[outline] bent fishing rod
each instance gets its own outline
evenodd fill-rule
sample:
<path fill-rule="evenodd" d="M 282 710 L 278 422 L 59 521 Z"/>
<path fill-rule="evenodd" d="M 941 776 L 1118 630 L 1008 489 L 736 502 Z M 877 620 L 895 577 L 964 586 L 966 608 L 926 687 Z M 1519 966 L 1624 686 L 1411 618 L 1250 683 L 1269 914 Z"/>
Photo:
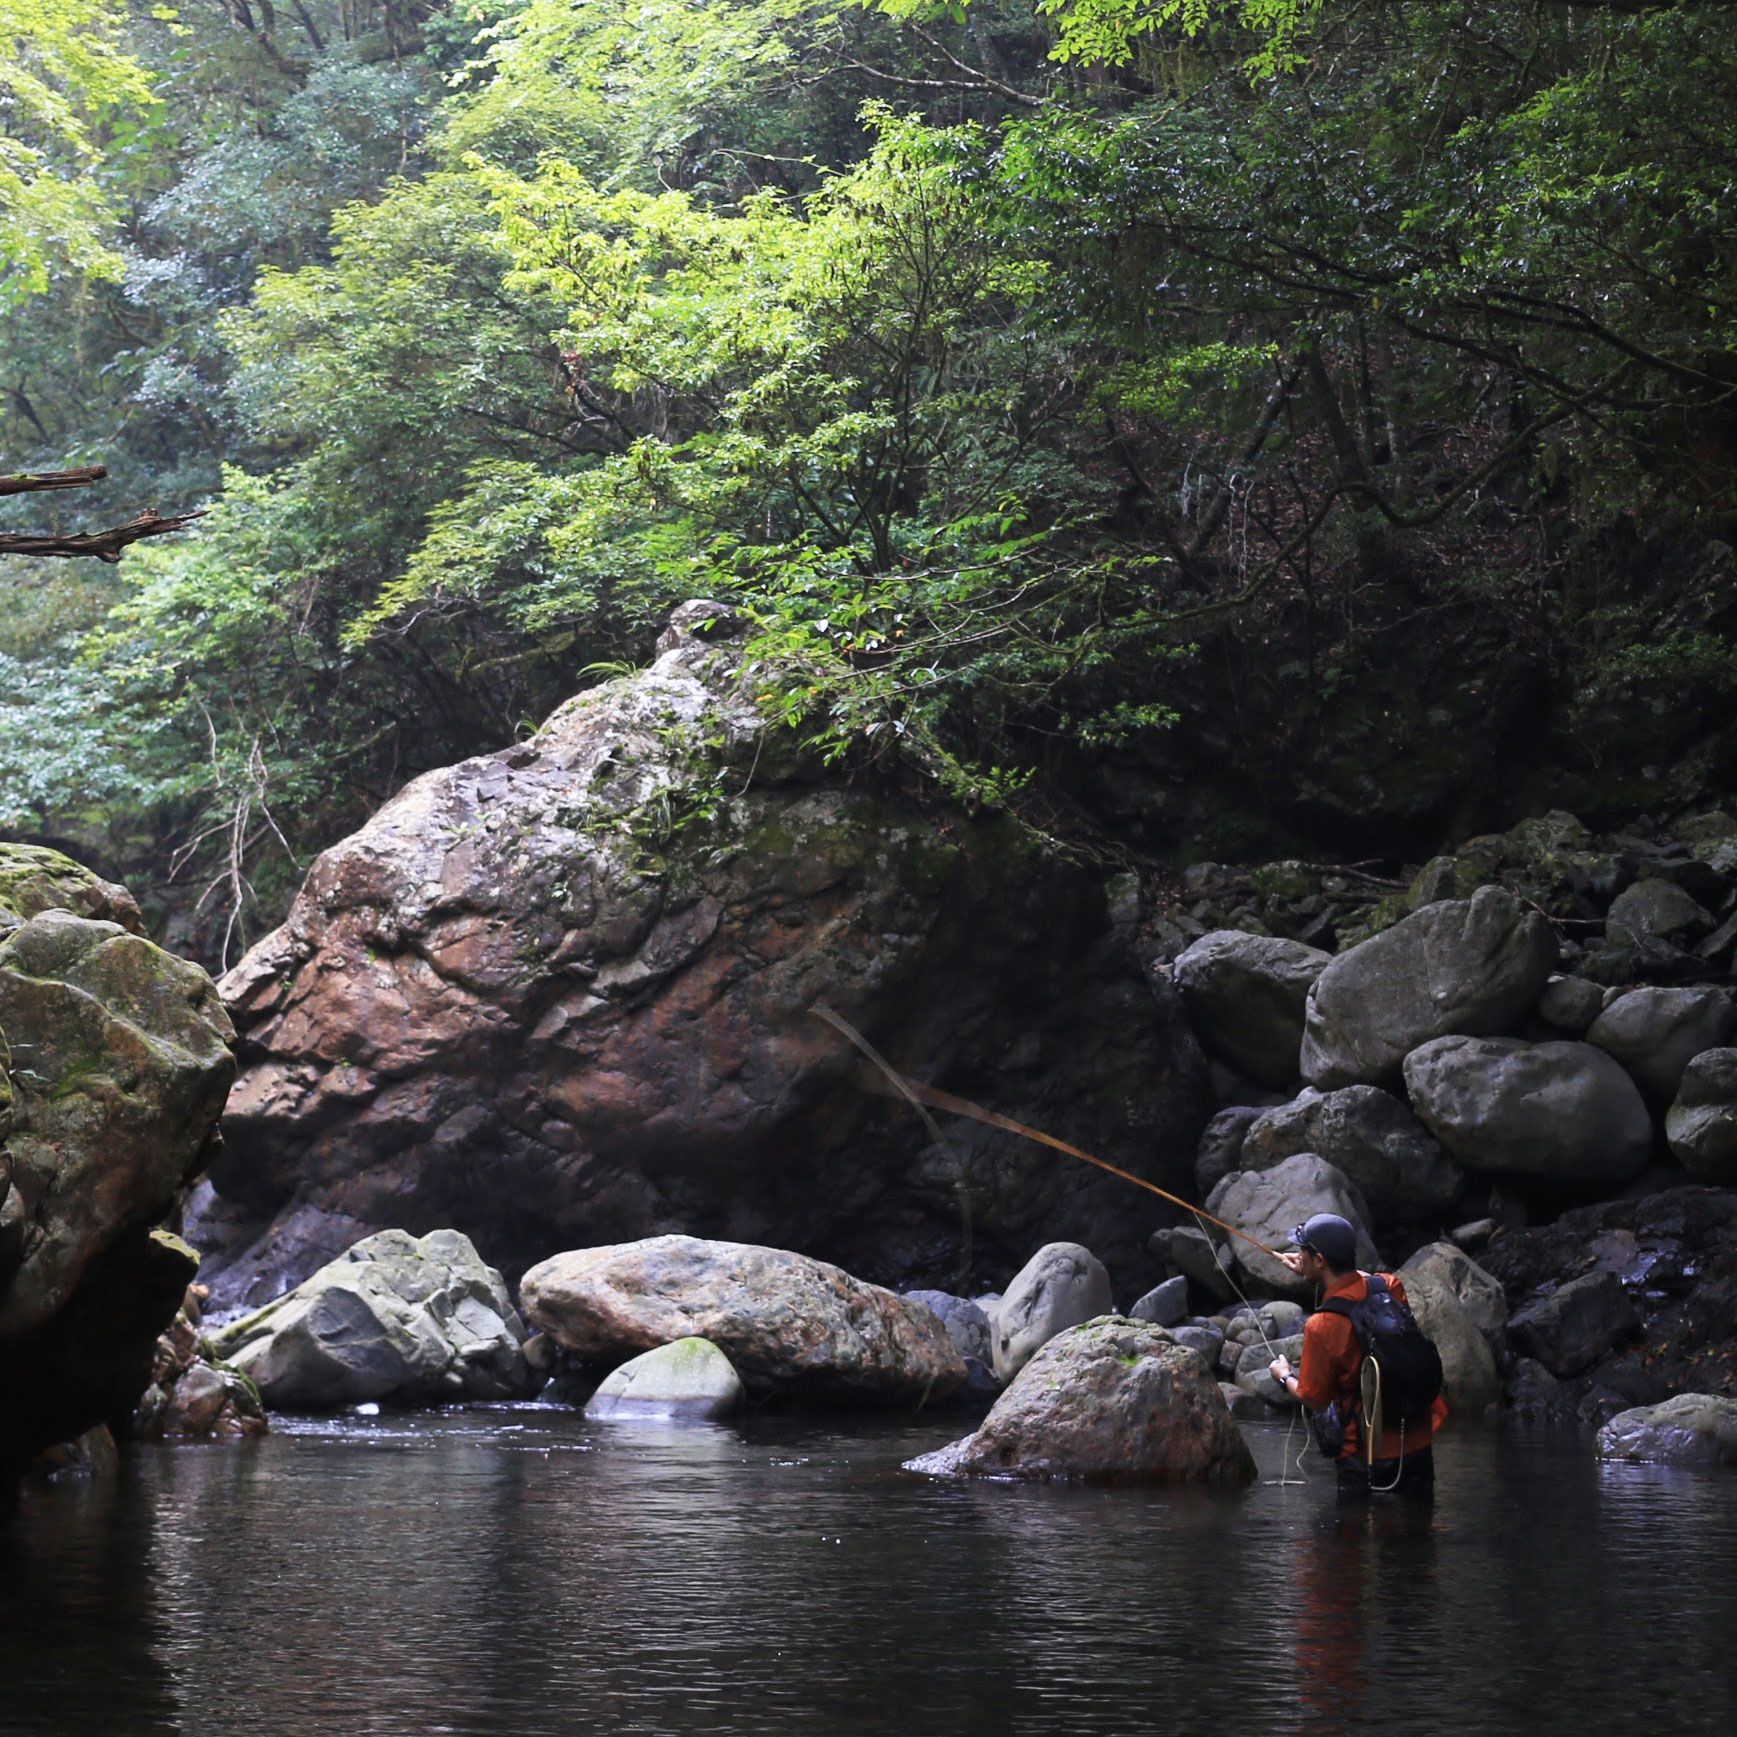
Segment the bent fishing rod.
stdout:
<path fill-rule="evenodd" d="M 870 1061 L 888 1083 L 884 1091 L 907 1101 L 920 1115 L 937 1145 L 945 1146 L 928 1108 L 963 1116 L 1031 1140 L 1099 1168 L 1180 1207 L 1198 1219 L 1213 1224 L 1268 1255 L 1278 1259 L 1278 1252 L 1231 1224 L 1146 1179 L 1046 1133 L 966 1099 L 902 1076 L 852 1025 L 825 1003 L 817 1003 L 811 1011 L 834 1027 Z"/>

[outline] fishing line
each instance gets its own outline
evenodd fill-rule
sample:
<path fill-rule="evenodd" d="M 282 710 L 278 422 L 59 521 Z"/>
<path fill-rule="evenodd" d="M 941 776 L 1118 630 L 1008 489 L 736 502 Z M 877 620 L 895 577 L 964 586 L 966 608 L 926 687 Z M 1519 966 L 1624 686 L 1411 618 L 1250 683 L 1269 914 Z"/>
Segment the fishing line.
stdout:
<path fill-rule="evenodd" d="M 938 1148 L 950 1151 L 929 1107 L 957 1114 L 1023 1137 L 1100 1168 L 1189 1212 L 1202 1227 L 1212 1224 L 1276 1259 L 1279 1253 L 1237 1227 L 1149 1181 L 1033 1127 L 967 1100 L 907 1078 L 892 1066 L 860 1032 L 827 1004 L 817 1003 L 812 1010 L 862 1052 L 886 1080 L 891 1094 L 902 1098 L 917 1112 Z M 1206 1234 L 1207 1245 L 1225 1281 L 1248 1311 L 1264 1346 L 1274 1360 L 1279 1354 L 1265 1328 L 1259 1310 L 1236 1283 L 1215 1240 Z M 1301 1463 L 1307 1440 L 1297 1458 L 1298 1480 L 1285 1475 L 1269 1482 L 1285 1488 L 1307 1480 Z M 969 1239 L 968 1195 L 961 1161 L 958 1190 Z M 1291 1434 L 1297 1415 L 1293 1407 L 1282 1463 L 1288 1463 Z M 870 1077 L 869 1088 L 886 1091 Z"/>

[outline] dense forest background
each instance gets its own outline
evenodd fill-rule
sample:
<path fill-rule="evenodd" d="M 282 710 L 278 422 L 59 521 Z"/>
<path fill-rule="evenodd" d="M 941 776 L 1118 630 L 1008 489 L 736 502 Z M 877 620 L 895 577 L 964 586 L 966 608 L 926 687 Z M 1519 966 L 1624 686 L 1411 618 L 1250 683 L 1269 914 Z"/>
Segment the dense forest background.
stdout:
<path fill-rule="evenodd" d="M 118 563 L 0 560 L 0 835 L 57 843 L 144 893 L 167 939 L 217 965 L 276 920 L 308 860 L 415 773 L 527 733 L 568 693 L 648 659 L 660 617 L 694 595 L 750 610 L 767 660 L 762 704 L 846 758 L 902 757 L 1106 860 L 1334 851 L 1394 859 L 1551 804 L 1597 819 L 1671 810 L 1732 788 L 1737 450 L 1737 15 L 1730 5 L 1476 0 L 1054 0 L 864 6 L 757 0 L 0 0 L 0 463 L 11 472 L 106 463 L 103 491 L 0 499 L 0 529 L 68 529 L 147 506 L 207 515 Z"/>

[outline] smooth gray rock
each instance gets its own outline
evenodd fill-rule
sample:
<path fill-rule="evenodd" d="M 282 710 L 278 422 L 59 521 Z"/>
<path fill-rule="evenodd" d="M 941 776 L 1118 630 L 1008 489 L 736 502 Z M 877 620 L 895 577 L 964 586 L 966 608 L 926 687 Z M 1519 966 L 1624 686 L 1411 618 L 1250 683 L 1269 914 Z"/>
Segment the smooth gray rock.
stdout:
<path fill-rule="evenodd" d="M 1666 1134 L 1673 1155 L 1696 1180 L 1719 1185 L 1737 1184 L 1737 1048 L 1722 1047 L 1703 1051 L 1687 1064 L 1676 1099 L 1666 1117 Z"/>
<path fill-rule="evenodd" d="M 1417 1113 L 1459 1164 L 1478 1173 L 1540 1177 L 1587 1184 L 1619 1183 L 1641 1173 L 1652 1150 L 1652 1123 L 1637 1087 L 1624 1069 L 1601 1049 L 1574 1041 L 1528 1044 L 1518 1039 L 1451 1036 L 1423 1045 L 1405 1059 L 1405 1080 Z"/>
<path fill-rule="evenodd" d="M 1320 1154 L 1352 1181 L 1375 1213 L 1402 1220 L 1445 1210 L 1457 1197 L 1465 1180 L 1463 1171 L 1402 1101 L 1378 1087 L 1359 1085 L 1324 1093 L 1309 1089 L 1291 1103 L 1265 1112 L 1248 1128 L 1240 1149 L 1242 1170 L 1264 1170 L 1303 1151 Z"/>
<path fill-rule="evenodd" d="M 1270 1405 L 1287 1406 L 1295 1403 L 1288 1391 L 1280 1387 L 1268 1371 L 1274 1356 L 1283 1355 L 1294 1370 L 1300 1365 L 1304 1335 L 1299 1330 L 1287 1336 L 1260 1341 L 1245 1347 L 1238 1359 L 1233 1379 L 1235 1385 L 1243 1391 L 1255 1395 Z"/>
<path fill-rule="evenodd" d="M 1200 1138 L 1195 1163 L 1196 1198 L 1204 1198 L 1227 1174 L 1245 1167 L 1241 1161 L 1241 1147 L 1247 1132 L 1267 1111 L 1252 1105 L 1234 1105 L 1217 1112 L 1209 1121 Z"/>
<path fill-rule="evenodd" d="M 992 1331 L 989 1317 L 975 1301 L 937 1290 L 915 1289 L 902 1293 L 907 1300 L 923 1304 L 938 1316 L 959 1354 L 968 1360 L 974 1357 L 987 1364 L 992 1360 Z"/>
<path fill-rule="evenodd" d="M 1177 1343 L 1196 1351 L 1209 1366 L 1215 1368 L 1227 1339 L 1222 1329 L 1200 1322 L 1188 1322 L 1171 1329 L 1172 1336 Z"/>
<path fill-rule="evenodd" d="M 1659 1404 L 1631 1409 L 1612 1418 L 1597 1432 L 1596 1451 L 1598 1458 L 1658 1463 L 1686 1467 L 1737 1467 L 1737 1399 L 1721 1395 L 1685 1393 Z"/>
<path fill-rule="evenodd" d="M 1296 1079 L 1308 989 L 1331 961 L 1331 955 L 1297 941 L 1220 929 L 1203 936 L 1178 957 L 1172 971 L 1191 1022 L 1206 1051 L 1263 1085 L 1281 1089 Z"/>
<path fill-rule="evenodd" d="M 1160 1483 L 1185 1482 L 1248 1483 L 1256 1476 L 1253 1458 L 1206 1363 L 1162 1328 L 1109 1315 L 1065 1330 L 1039 1348 L 973 1434 L 909 1463 L 906 1469 L 927 1474 Z"/>
<path fill-rule="evenodd" d="M 1422 1274 L 1446 1284 L 1482 1334 L 1492 1337 L 1501 1330 L 1510 1313 L 1503 1285 L 1459 1247 L 1449 1242 L 1435 1242 L 1416 1250 L 1399 1270 L 1399 1276 L 1409 1289 L 1414 1277 Z"/>
<path fill-rule="evenodd" d="M 1557 958 L 1557 942 L 1548 921 L 1501 887 L 1484 886 L 1467 901 L 1451 900 L 1431 904 L 1337 957 L 1318 978 L 1309 995 L 1301 1057 L 1303 1079 L 1322 1088 L 1394 1082 L 1408 1053 L 1430 1040 L 1450 1034 L 1487 1035 L 1511 1030 L 1535 1004 Z"/>
<path fill-rule="evenodd" d="M 1559 1285 L 1553 1292 L 1516 1312 L 1507 1323 L 1509 1336 L 1518 1351 L 1535 1359 L 1559 1379 L 1585 1372 L 1611 1349 L 1638 1333 L 1643 1323 L 1615 1274 L 1601 1270 Z"/>
<path fill-rule="evenodd" d="M 654 1421 L 719 1421 L 732 1415 L 745 1404 L 746 1392 L 739 1375 L 722 1351 L 706 1339 L 691 1336 L 648 1351 L 620 1366 L 605 1379 L 584 1409 L 585 1417 L 595 1420 Z"/>
<path fill-rule="evenodd" d="M 1501 1381 L 1489 1341 L 1457 1293 L 1442 1264 L 1413 1265 L 1409 1263 L 1399 1275 L 1410 1306 L 1421 1330 L 1435 1344 L 1443 1365 L 1443 1393 L 1451 1412 L 1460 1416 L 1479 1416 L 1501 1400 Z"/>
<path fill-rule="evenodd" d="M 1176 1275 L 1149 1291 L 1136 1302 L 1128 1312 L 1130 1318 L 1168 1328 L 1177 1326 L 1188 1318 L 1188 1281 L 1184 1275 Z"/>
<path fill-rule="evenodd" d="M 1267 1171 L 1241 1171 L 1224 1180 L 1207 1202 L 1207 1210 L 1269 1249 L 1288 1250 L 1292 1229 L 1316 1213 L 1335 1213 L 1348 1219 L 1358 1230 L 1358 1266 L 1373 1267 L 1377 1257 L 1367 1230 L 1368 1211 L 1359 1191 L 1338 1169 L 1317 1154 L 1303 1153 L 1285 1159 Z M 1231 1241 L 1231 1254 L 1249 1286 L 1268 1294 L 1305 1301 L 1312 1297 L 1313 1286 L 1290 1271 L 1278 1259 L 1238 1237 Z"/>
<path fill-rule="evenodd" d="M 1039 1348 L 1063 1330 L 1114 1311 L 1108 1272 L 1090 1251 L 1075 1243 L 1055 1242 L 1038 1250 L 1008 1285 L 996 1313 L 992 1363 L 997 1376 L 1005 1382 L 1015 1377 Z"/>
<path fill-rule="evenodd" d="M 521 1352 L 526 1333 L 499 1273 L 484 1264 L 465 1235 L 441 1229 L 418 1239 L 401 1230 L 386 1230 L 366 1238 L 277 1301 L 209 1335 L 213 1353 L 250 1377 L 273 1409 L 319 1409 L 384 1399 L 428 1403 L 521 1397 L 536 1385 Z"/>
<path fill-rule="evenodd" d="M 1693 940 L 1713 928 L 1713 918 L 1690 894 L 1671 882 L 1657 878 L 1638 881 L 1617 895 L 1610 906 L 1606 921 L 1606 934 L 1612 945 L 1637 944 L 1649 939 L 1660 939 L 1681 943 Z"/>
<path fill-rule="evenodd" d="M 1190 1225 L 1178 1227 L 1169 1234 L 1170 1261 L 1186 1276 L 1201 1286 L 1210 1295 L 1226 1301 L 1236 1295 L 1235 1266 L 1226 1241 L 1219 1233 Z"/>
<path fill-rule="evenodd" d="M 1737 1006 L 1719 989 L 1711 987 L 1647 987 L 1630 990 L 1609 1005 L 1587 1031 L 1586 1041 L 1608 1052 L 1628 1070 L 1650 1102 L 1666 1106 L 1675 1097 L 1689 1061 L 1702 1052 L 1727 1045 L 1737 1033 Z"/>
<path fill-rule="evenodd" d="M 1583 1035 L 1603 1010 L 1604 987 L 1581 976 L 1555 976 L 1550 979 L 1540 997 L 1537 1012 L 1546 1023 L 1576 1037 Z"/>

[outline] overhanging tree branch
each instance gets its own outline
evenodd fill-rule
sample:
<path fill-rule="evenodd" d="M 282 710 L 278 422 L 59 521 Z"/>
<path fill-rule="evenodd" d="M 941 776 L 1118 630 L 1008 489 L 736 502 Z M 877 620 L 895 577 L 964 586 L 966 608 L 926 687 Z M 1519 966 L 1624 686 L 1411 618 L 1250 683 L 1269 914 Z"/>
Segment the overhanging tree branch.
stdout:
<path fill-rule="evenodd" d="M 147 508 L 127 523 L 97 532 L 68 534 L 0 533 L 0 555 L 70 558 L 90 557 L 111 564 L 118 562 L 123 548 L 142 539 L 177 531 L 204 514 L 203 510 L 166 516 Z M 105 466 L 95 465 L 61 472 L 0 474 L 0 496 L 51 491 L 82 486 L 107 476 Z"/>

